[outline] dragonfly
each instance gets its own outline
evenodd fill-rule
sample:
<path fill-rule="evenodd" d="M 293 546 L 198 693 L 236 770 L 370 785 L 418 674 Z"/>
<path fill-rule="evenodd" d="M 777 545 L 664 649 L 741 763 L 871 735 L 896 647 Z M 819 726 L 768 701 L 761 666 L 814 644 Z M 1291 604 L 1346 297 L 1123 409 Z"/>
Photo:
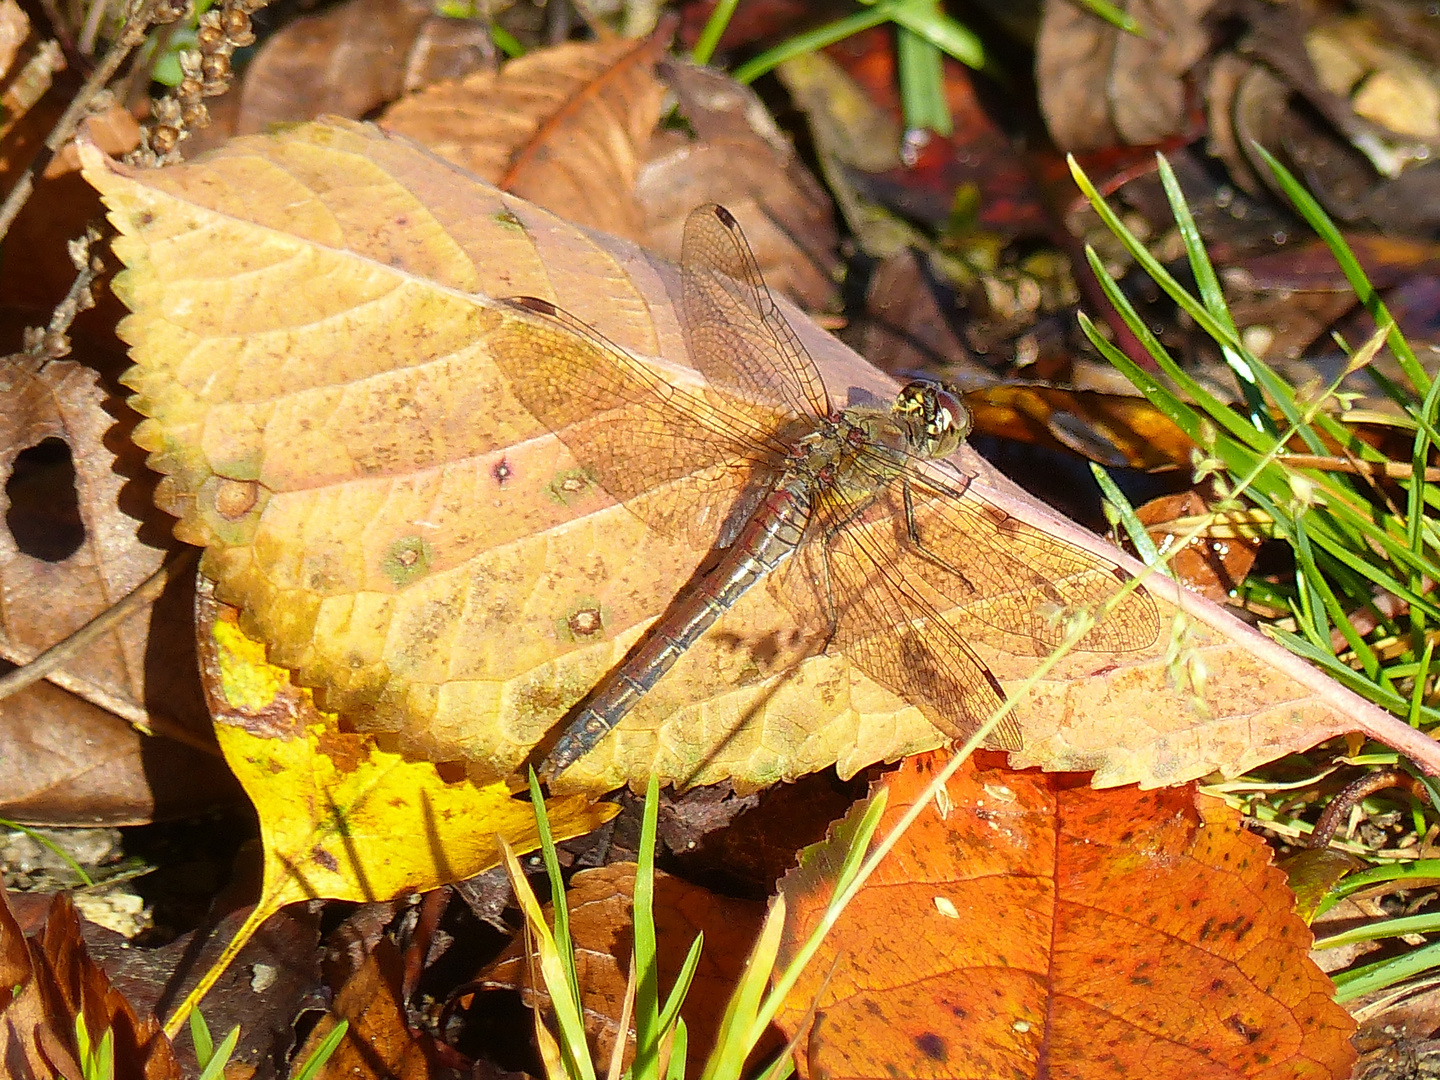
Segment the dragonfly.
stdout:
<path fill-rule="evenodd" d="M 998 629 L 1030 653 L 1044 654 L 1065 639 L 1069 616 L 1111 602 L 1110 610 L 1079 639 L 1078 649 L 1108 654 L 1148 649 L 1160 632 L 1155 602 L 1124 568 L 1014 517 L 973 490 L 966 475 L 937 466 L 961 447 L 972 423 L 957 389 L 920 379 L 903 386 L 891 407 L 835 405 L 815 362 L 776 303 L 734 215 L 717 203 L 692 210 L 685 223 L 681 259 L 681 323 L 691 363 L 708 385 L 695 393 L 675 385 L 551 302 L 527 295 L 508 300 L 529 325 L 498 336 L 490 352 L 522 405 L 560 440 L 599 486 L 660 534 L 697 540 L 716 549 L 709 568 L 673 601 L 624 659 L 579 703 L 541 768 L 552 779 L 592 750 L 719 619 L 762 579 L 814 651 L 838 650 L 865 674 L 911 704 L 952 741 L 966 740 L 1002 706 L 1006 691 L 962 633 L 953 612 Z M 1022 732 L 1012 713 L 991 729 L 986 742 L 997 749 L 1021 749 Z"/>

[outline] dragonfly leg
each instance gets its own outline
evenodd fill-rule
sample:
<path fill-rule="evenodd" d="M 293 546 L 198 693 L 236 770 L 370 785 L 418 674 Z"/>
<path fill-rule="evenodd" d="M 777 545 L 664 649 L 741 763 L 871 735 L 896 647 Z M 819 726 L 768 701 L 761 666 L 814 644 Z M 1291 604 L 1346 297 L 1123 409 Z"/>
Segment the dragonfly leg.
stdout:
<path fill-rule="evenodd" d="M 977 591 L 975 586 L 966 576 L 961 569 L 930 550 L 921 537 L 915 515 L 912 490 L 908 481 L 902 477 L 901 482 L 905 522 L 907 537 L 913 548 L 922 558 L 957 578 L 974 595 Z"/>

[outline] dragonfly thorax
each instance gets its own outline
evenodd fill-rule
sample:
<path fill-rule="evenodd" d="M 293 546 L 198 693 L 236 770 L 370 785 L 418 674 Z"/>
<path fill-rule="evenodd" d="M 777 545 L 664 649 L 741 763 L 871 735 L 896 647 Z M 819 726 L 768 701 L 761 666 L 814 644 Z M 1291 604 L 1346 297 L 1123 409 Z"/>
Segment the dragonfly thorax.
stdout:
<path fill-rule="evenodd" d="M 957 451 L 971 429 L 971 416 L 961 399 L 959 392 L 940 383 L 928 380 L 917 380 L 909 383 L 900 391 L 892 410 L 893 416 L 907 431 L 912 452 L 927 458 L 944 458 Z"/>

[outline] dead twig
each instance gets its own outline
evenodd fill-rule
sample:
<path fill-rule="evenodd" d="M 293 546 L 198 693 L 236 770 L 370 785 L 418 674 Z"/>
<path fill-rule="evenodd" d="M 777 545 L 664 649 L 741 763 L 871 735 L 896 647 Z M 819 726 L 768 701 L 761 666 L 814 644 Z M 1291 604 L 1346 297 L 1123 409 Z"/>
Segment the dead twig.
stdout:
<path fill-rule="evenodd" d="M 133 50 L 143 43 L 148 28 L 175 8 L 174 0 L 145 0 L 135 5 L 113 44 L 51 130 L 44 144 L 17 180 L 0 209 L 0 238 L 4 237 L 33 191 L 36 177 L 43 173 L 55 156 L 75 134 L 95 98 L 107 85 Z"/>

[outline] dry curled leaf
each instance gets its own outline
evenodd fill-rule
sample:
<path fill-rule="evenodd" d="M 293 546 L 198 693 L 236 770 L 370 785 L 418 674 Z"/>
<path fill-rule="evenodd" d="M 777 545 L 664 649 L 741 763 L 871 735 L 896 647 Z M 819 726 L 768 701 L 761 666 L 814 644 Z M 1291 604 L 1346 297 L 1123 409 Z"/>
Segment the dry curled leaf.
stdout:
<path fill-rule="evenodd" d="M 1194 445 L 1173 422 L 1143 398 L 1084 390 L 1078 391 L 1043 385 L 1009 383 L 985 387 L 966 394 L 965 400 L 974 417 L 976 430 L 1006 438 L 1069 450 L 1110 468 L 1127 467 L 1154 471 L 1186 465 Z"/>
<path fill-rule="evenodd" d="M 710 202 L 724 204 L 742 224 L 770 288 L 814 312 L 838 307 L 839 245 L 829 194 L 818 184 L 788 138 L 782 133 L 754 90 L 712 68 L 670 61 L 660 67 L 660 74 L 673 93 L 692 134 L 669 128 L 656 132 L 636 183 L 636 197 L 644 209 L 645 231 L 638 242 L 673 261 L 679 260 L 683 222 L 695 206 Z"/>
<path fill-rule="evenodd" d="M 1135 0 L 1117 5 L 1140 24 L 1141 34 L 1129 34 L 1070 0 L 1049 0 L 1044 7 L 1037 47 L 1036 74 L 1042 111 L 1054 142 L 1063 150 L 1097 149 L 1120 143 L 1139 145 L 1158 142 L 1186 127 L 1188 105 L 1185 75 L 1203 55 L 1211 37 L 1203 19 L 1215 0 Z"/>
<path fill-rule="evenodd" d="M 382 127 L 415 139 L 450 161 L 577 224 L 628 238 L 671 258 L 678 258 L 682 222 L 696 204 L 722 201 L 745 225 L 773 287 L 814 309 L 833 306 L 837 240 L 826 197 L 752 90 L 711 69 L 671 62 L 658 66 L 662 42 L 616 40 L 567 44 L 535 52 L 505 65 L 498 73 L 481 72 L 463 80 L 438 84 L 396 103 L 384 115 Z M 667 84 L 676 96 L 690 131 L 659 130 Z"/>
<path fill-rule="evenodd" d="M 529 54 L 504 66 L 498 73 L 479 72 L 462 81 L 442 83 L 398 102 L 384 113 L 382 127 L 413 138 L 476 175 L 586 226 L 638 240 L 643 230 L 643 214 L 633 195 L 637 175 L 659 117 L 665 88 L 654 76 L 654 66 L 663 51 L 663 41 L 616 40 L 586 43 L 569 43 Z"/>
<path fill-rule="evenodd" d="M 948 783 L 944 805 L 927 807 L 841 916 L 776 1019 L 790 1036 L 816 1007 L 798 1055 L 802 1077 L 1047 1076 L 1062 1063 L 1066 1075 L 1346 1077 L 1355 1054 L 1347 1041 L 1355 1023 L 1331 998 L 1331 984 L 1309 959 L 1310 932 L 1291 909 L 1292 897 L 1263 840 L 1241 828 L 1239 814 L 1184 787 L 1143 793 L 1130 789 L 1091 791 L 1080 776 L 1026 774 L 969 763 Z M 781 884 L 788 913 L 781 963 L 791 958 L 824 912 L 846 845 L 844 825 Z M 922 755 L 882 782 L 890 794 L 878 836 L 911 807 L 939 768 L 935 758 Z M 923 942 L 923 948 L 896 948 L 903 941 Z"/>
<path fill-rule="evenodd" d="M 80 932 L 79 918 L 67 894 L 56 894 L 41 932 L 31 941 L 25 939 L 0 888 L 0 972 L 6 992 L 0 995 L 0 1061 L 5 1062 L 5 1075 L 47 1080 L 82 1076 L 76 1039 L 76 1018 L 83 1016 L 88 1035 L 97 1044 L 106 1031 L 112 1032 L 115 1075 L 150 1080 L 180 1080 L 183 1074 L 171 1045 L 152 1016 L 138 1014 L 89 955 Z"/>
<path fill-rule="evenodd" d="M 234 130 L 238 135 L 260 131 L 273 124 L 305 120 L 326 114 L 359 118 L 437 77 L 462 75 L 481 65 L 494 66 L 494 48 L 487 28 L 477 21 L 441 17 L 428 0 L 350 0 L 317 14 L 299 19 L 267 38 L 245 69 Z"/>

